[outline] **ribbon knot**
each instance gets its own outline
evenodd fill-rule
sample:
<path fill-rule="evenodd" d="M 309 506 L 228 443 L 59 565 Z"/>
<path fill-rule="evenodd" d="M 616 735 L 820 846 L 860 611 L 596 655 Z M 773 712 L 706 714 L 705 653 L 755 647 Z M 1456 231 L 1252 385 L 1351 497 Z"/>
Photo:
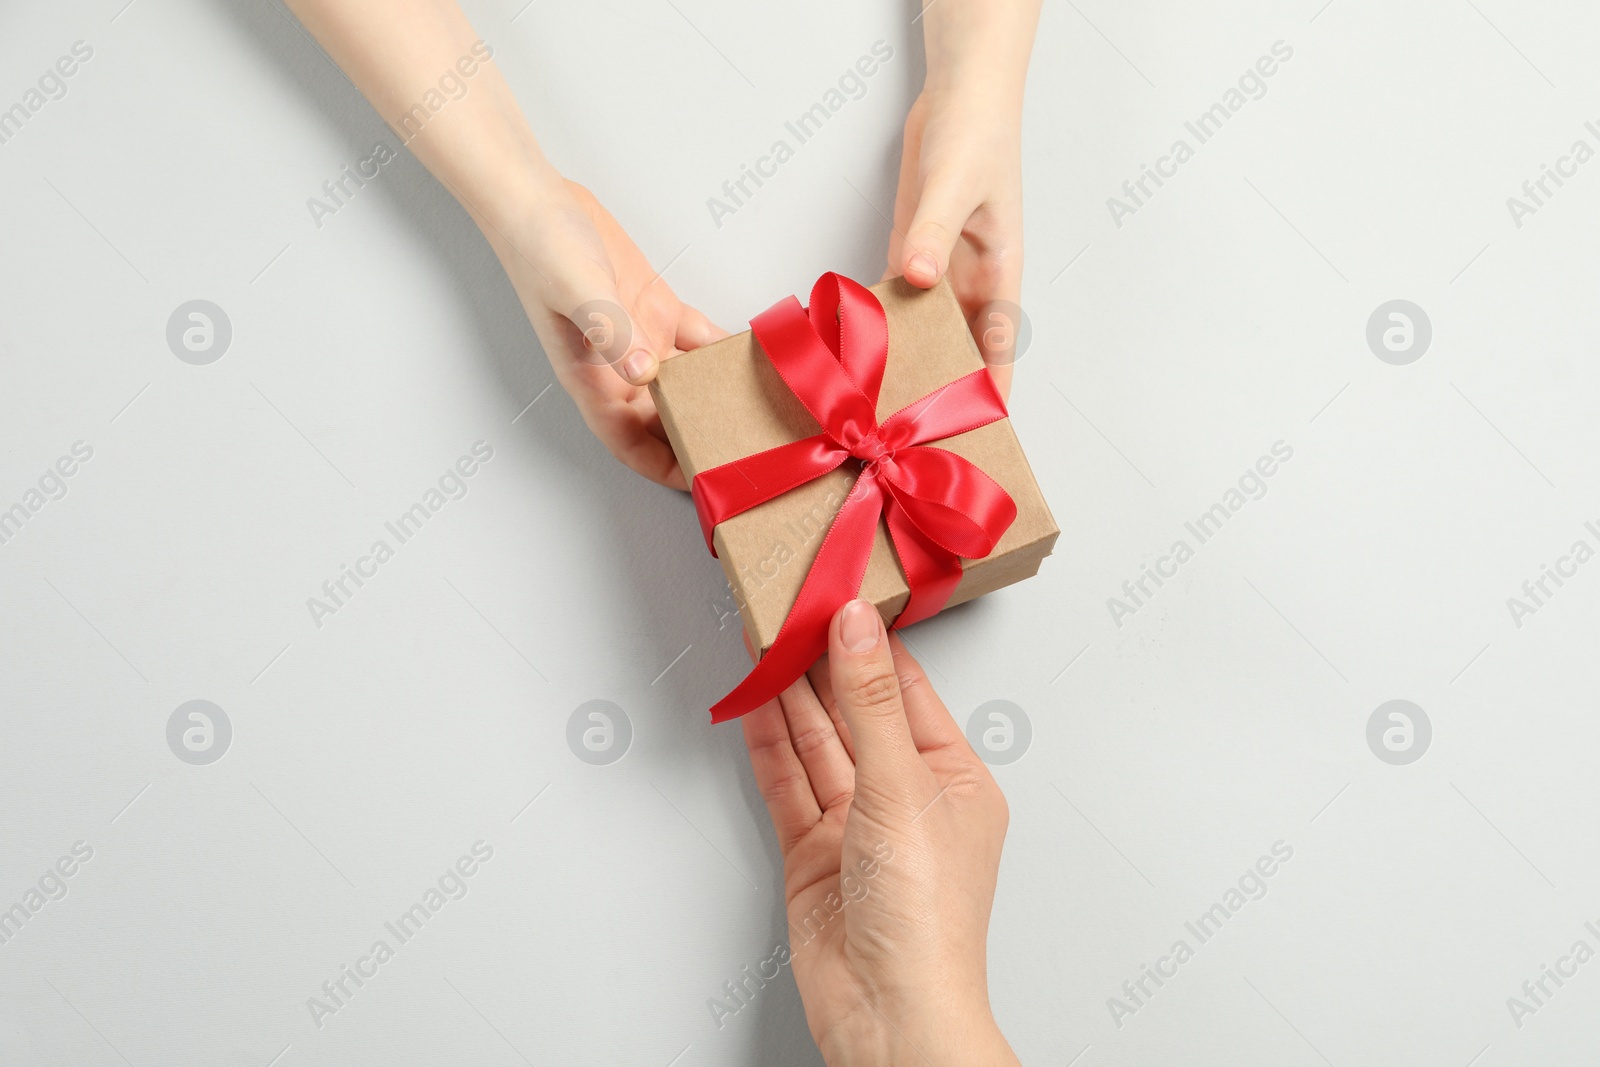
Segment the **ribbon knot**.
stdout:
<path fill-rule="evenodd" d="M 976 370 L 879 421 L 876 411 L 888 353 L 888 329 L 882 305 L 867 288 L 830 271 L 816 281 L 808 309 L 789 296 L 751 321 L 752 332 L 782 379 L 821 427 L 821 433 L 700 472 L 691 489 L 708 548 L 716 525 L 838 468 L 852 457 L 862 462 L 861 472 L 827 532 L 795 602 L 771 646 L 747 677 L 712 709 L 713 723 L 738 717 L 774 698 L 825 652 L 831 617 L 860 590 L 880 518 L 885 521 L 911 595 L 892 626 L 903 627 L 939 612 L 962 576 L 961 559 L 987 557 L 1016 516 L 1017 507 L 1005 490 L 967 459 L 929 444 L 1005 418 L 1007 412 L 986 368 Z"/>
<path fill-rule="evenodd" d="M 883 442 L 875 431 L 862 438 L 850 451 L 853 456 L 869 466 L 893 455 L 893 451 Z"/>

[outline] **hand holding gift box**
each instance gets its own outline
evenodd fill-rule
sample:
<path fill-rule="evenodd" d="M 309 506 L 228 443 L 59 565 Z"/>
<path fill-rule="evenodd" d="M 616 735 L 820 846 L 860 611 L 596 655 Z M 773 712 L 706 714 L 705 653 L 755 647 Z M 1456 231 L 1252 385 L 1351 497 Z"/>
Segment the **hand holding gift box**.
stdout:
<path fill-rule="evenodd" d="M 751 643 L 764 654 L 750 675 L 711 710 L 715 722 L 743 715 L 781 692 L 823 654 L 829 618 L 858 593 L 898 628 L 1032 575 L 1059 535 L 948 282 L 923 291 L 898 278 L 867 288 L 831 272 L 817 281 L 808 310 L 789 297 L 752 321 L 752 330 L 664 361 L 651 389 L 667 434 L 692 487 L 703 530 L 736 595 Z"/>

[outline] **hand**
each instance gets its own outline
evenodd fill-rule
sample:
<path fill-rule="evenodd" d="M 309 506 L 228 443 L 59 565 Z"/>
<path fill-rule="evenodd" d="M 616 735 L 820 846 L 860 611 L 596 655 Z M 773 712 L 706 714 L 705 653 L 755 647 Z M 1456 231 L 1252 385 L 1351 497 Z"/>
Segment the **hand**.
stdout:
<path fill-rule="evenodd" d="M 913 284 L 927 289 L 947 275 L 1002 396 L 1008 396 L 1021 323 L 1017 321 L 1023 263 L 1021 153 L 1021 123 L 1026 74 L 1041 0 L 937 0 L 922 7 L 927 71 L 925 86 L 907 117 L 886 276 L 903 275 Z"/>
<path fill-rule="evenodd" d="M 830 1067 L 858 1064 L 985 1065 L 1018 1063 L 993 1020 L 987 997 L 986 937 L 1008 812 L 999 788 L 898 638 L 889 638 L 875 607 L 857 600 L 841 609 L 831 625 L 828 656 L 780 697 L 744 717 L 744 732 L 755 777 L 767 804 L 783 855 L 792 965 L 813 1037 Z"/>
<path fill-rule="evenodd" d="M 662 358 L 725 336 L 701 314 L 681 303 L 615 221 L 586 189 L 561 177 L 545 157 L 506 80 L 457 3 L 446 0 L 287 0 L 291 8 L 406 144 L 472 216 L 504 266 L 561 383 L 573 397 L 591 430 L 621 461 L 653 480 L 681 489 L 688 488 L 644 385 L 653 378 Z"/>
<path fill-rule="evenodd" d="M 912 106 L 905 124 L 903 153 L 895 207 L 895 221 L 885 277 L 904 275 L 912 284 L 928 289 L 947 274 L 980 350 L 1003 396 L 1009 395 L 1019 322 L 1012 321 L 1019 302 L 1023 261 L 1020 147 L 1020 116 L 985 114 L 981 103 L 924 91 Z"/>
<path fill-rule="evenodd" d="M 557 177 L 531 196 L 528 208 L 500 227 L 478 218 L 518 294 L 559 381 L 575 401 L 592 433 L 623 463 L 656 482 L 686 491 L 688 484 L 670 447 L 646 385 L 654 377 L 662 359 L 727 335 L 697 310 L 681 302 L 619 225 L 586 188 Z"/>

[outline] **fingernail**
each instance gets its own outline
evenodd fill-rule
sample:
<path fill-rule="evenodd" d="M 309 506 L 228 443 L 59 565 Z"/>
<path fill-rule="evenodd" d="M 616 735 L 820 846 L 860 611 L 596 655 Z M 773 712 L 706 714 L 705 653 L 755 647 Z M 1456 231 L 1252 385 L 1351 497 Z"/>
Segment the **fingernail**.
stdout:
<path fill-rule="evenodd" d="M 847 650 L 856 653 L 864 653 L 874 648 L 880 639 L 881 619 L 876 609 L 869 603 L 860 599 L 849 602 L 843 609 L 840 632 L 841 640 Z"/>
<path fill-rule="evenodd" d="M 919 253 L 912 258 L 907 268 L 921 275 L 931 277 L 937 277 L 938 267 L 933 257 L 925 253 Z"/>
<path fill-rule="evenodd" d="M 621 368 L 624 376 L 631 381 L 636 381 L 643 377 L 649 370 L 654 358 L 648 351 L 641 349 L 631 353 L 622 361 Z"/>

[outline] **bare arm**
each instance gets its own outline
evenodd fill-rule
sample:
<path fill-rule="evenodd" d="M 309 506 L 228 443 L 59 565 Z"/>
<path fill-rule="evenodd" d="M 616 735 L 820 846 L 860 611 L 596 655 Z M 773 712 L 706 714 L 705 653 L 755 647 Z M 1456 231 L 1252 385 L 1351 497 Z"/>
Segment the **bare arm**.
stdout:
<path fill-rule="evenodd" d="M 922 16 L 927 57 L 926 83 L 907 120 L 887 274 L 902 274 L 924 288 L 948 275 L 999 386 L 1009 389 L 1017 333 L 1023 257 L 1021 157 L 1021 120 L 1026 74 L 1040 11 L 1040 0 L 932 0 Z"/>
<path fill-rule="evenodd" d="M 660 359 L 723 335 L 701 313 L 681 303 L 625 233 L 586 188 L 564 179 L 546 160 L 504 77 L 455 0 L 287 0 L 291 8 L 405 144 L 463 205 L 499 257 L 557 374 L 596 435 L 627 465 L 663 484 L 687 488 L 644 385 L 653 378 Z"/>
<path fill-rule="evenodd" d="M 398 136 L 479 222 L 510 229 L 512 205 L 532 196 L 550 196 L 560 186 L 560 176 L 550 167 L 497 65 L 489 58 L 493 50 L 479 38 L 455 0 L 287 0 L 288 4 Z"/>

